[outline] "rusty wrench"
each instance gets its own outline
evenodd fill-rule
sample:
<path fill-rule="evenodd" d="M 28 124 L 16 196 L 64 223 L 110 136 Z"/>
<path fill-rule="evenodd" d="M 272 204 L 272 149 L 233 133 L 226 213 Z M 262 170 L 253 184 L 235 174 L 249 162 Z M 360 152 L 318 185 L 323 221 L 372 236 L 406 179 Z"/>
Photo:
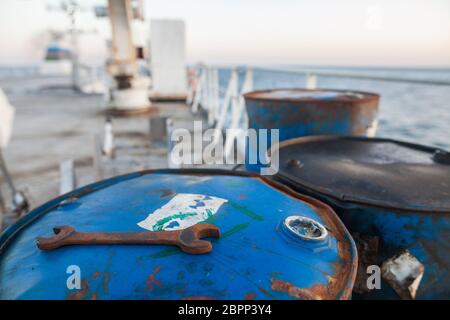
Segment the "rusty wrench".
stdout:
<path fill-rule="evenodd" d="M 220 238 L 220 229 L 213 224 L 197 224 L 182 230 L 160 231 L 130 232 L 77 232 L 74 227 L 68 226 L 55 227 L 54 230 L 55 235 L 51 237 L 37 237 L 37 247 L 42 250 L 52 250 L 63 246 L 74 245 L 97 245 L 106 244 L 110 245 L 119 244 L 137 244 L 141 245 L 158 244 L 175 245 L 185 252 L 192 254 L 202 254 L 210 252 L 212 248 L 211 242 L 206 240 L 201 240 L 201 238 L 208 237 Z"/>

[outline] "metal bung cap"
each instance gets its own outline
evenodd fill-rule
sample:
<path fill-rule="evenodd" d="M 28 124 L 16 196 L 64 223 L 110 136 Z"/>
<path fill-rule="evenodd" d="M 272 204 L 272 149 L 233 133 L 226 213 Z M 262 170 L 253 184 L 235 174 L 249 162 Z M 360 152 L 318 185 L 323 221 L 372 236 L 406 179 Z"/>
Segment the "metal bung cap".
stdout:
<path fill-rule="evenodd" d="M 318 222 L 312 219 L 302 216 L 289 216 L 284 220 L 283 225 L 286 231 L 292 235 L 303 240 L 309 241 L 313 241 L 317 242 L 326 240 L 328 236 L 328 232 L 324 226 Z"/>

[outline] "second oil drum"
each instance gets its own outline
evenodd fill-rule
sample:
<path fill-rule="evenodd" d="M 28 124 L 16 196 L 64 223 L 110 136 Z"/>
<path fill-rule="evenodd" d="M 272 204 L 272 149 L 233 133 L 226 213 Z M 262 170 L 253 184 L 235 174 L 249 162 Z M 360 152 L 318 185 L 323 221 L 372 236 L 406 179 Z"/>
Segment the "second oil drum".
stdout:
<path fill-rule="evenodd" d="M 314 90 L 295 88 L 293 89 L 276 89 L 250 92 L 244 95 L 248 118 L 248 125 L 250 129 L 255 129 L 259 139 L 264 138 L 258 129 L 268 129 L 268 148 L 272 140 L 270 129 L 279 129 L 279 141 L 305 136 L 330 134 L 339 135 L 372 136 L 376 132 L 379 95 L 372 93 L 346 90 L 320 89 Z M 247 139 L 247 146 L 246 169 L 252 171 L 258 171 L 264 162 L 258 157 L 256 164 L 252 157 L 265 152 L 267 148 L 260 148 L 260 140 L 255 143 Z"/>
<path fill-rule="evenodd" d="M 450 153 L 441 149 L 387 139 L 354 137 L 319 136 L 288 140 L 273 148 L 272 152 L 279 152 L 279 171 L 277 178 L 300 192 L 306 193 L 327 203 L 333 207 L 356 240 L 359 253 L 359 268 L 355 291 L 365 298 L 450 299 L 450 244 Z M 381 266 L 381 288 L 372 288 L 367 282 L 369 275 L 377 271 L 374 267 Z"/>

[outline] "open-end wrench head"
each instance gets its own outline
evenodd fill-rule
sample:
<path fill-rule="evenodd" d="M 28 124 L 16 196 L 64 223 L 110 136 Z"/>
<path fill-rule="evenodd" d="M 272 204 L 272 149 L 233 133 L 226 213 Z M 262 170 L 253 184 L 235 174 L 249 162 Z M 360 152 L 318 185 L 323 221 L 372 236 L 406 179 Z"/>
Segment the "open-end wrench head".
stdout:
<path fill-rule="evenodd" d="M 210 241 L 200 239 L 205 238 L 220 238 L 220 232 L 219 228 L 214 225 L 210 224 L 198 224 L 181 231 L 179 238 L 180 243 L 179 245 L 182 250 L 187 253 L 194 254 L 204 254 L 210 252 L 212 249 L 212 245 Z"/>
<path fill-rule="evenodd" d="M 74 228 L 70 226 L 60 226 L 58 227 L 54 227 L 53 230 L 55 234 L 54 236 L 50 237 L 38 237 L 37 240 L 37 245 L 39 249 L 44 250 L 50 250 L 55 249 L 63 245 L 64 240 L 75 232 Z"/>

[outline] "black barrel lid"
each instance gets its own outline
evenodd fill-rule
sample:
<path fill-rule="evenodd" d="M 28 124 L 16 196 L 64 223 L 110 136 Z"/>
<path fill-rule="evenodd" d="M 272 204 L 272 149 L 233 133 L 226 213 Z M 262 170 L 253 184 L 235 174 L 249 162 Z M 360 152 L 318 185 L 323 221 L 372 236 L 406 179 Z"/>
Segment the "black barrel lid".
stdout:
<path fill-rule="evenodd" d="M 405 210 L 433 212 L 450 212 L 450 153 L 445 150 L 387 139 L 354 137 L 322 136 L 299 138 L 285 141 L 271 151 L 279 150 L 279 171 L 278 176 L 300 187 L 345 201 Z"/>

